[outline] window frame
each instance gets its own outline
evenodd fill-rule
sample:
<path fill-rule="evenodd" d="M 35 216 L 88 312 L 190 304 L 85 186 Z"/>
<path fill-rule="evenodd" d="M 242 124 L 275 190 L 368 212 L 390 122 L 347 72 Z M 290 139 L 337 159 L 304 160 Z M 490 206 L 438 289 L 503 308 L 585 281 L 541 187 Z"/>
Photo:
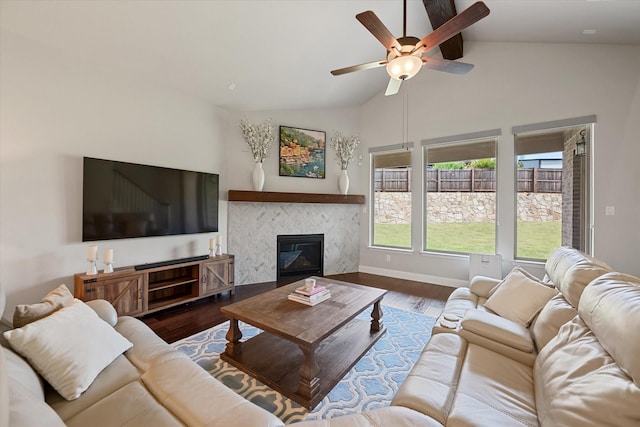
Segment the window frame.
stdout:
<path fill-rule="evenodd" d="M 594 163 L 593 154 L 595 125 L 597 121 L 597 115 L 590 115 L 578 117 L 552 121 L 513 126 L 511 131 L 513 138 L 514 198 L 513 215 L 513 257 L 514 261 L 544 263 L 546 259 L 518 257 L 518 152 L 517 143 L 518 135 L 566 129 L 583 126 L 587 129 L 586 145 L 584 159 L 584 174 L 582 182 L 587 187 L 582 189 L 583 205 L 581 212 L 583 216 L 582 225 L 584 229 L 582 235 L 584 242 L 584 248 L 579 249 L 588 254 L 593 254 L 593 221 L 594 215 L 593 196 L 594 186 L 593 177 Z"/>
<path fill-rule="evenodd" d="M 408 143 L 394 144 L 390 145 L 373 147 L 369 148 L 370 175 L 369 190 L 369 219 L 368 242 L 368 247 L 372 249 L 378 249 L 408 252 L 413 251 L 413 246 L 414 242 L 413 235 L 414 219 L 412 214 L 410 225 L 410 246 L 406 247 L 382 245 L 374 243 L 375 233 L 375 205 L 376 201 L 375 196 L 375 155 L 386 152 L 391 153 L 403 150 L 411 151 L 411 166 L 413 170 L 414 154 L 413 150 L 414 146 L 413 142 L 406 142 Z M 413 189 L 411 189 L 411 211 L 413 211 Z"/>
<path fill-rule="evenodd" d="M 494 223 L 494 254 L 499 253 L 498 246 L 499 241 L 498 236 L 499 217 L 498 206 L 499 193 L 498 189 L 499 149 L 498 151 L 499 140 L 502 133 L 501 129 L 492 129 L 488 130 L 442 137 L 427 139 L 421 141 L 422 152 L 421 161 L 421 196 L 422 200 L 421 207 L 421 222 L 422 226 L 421 235 L 421 253 L 466 256 L 474 252 L 464 252 L 449 250 L 433 249 L 427 248 L 427 235 L 428 231 L 427 216 L 428 202 L 426 181 L 426 177 L 428 161 L 427 150 L 431 147 L 442 147 L 467 144 L 477 142 L 485 142 L 489 140 L 494 140 L 494 153 L 496 161 L 495 206 L 496 215 Z"/>

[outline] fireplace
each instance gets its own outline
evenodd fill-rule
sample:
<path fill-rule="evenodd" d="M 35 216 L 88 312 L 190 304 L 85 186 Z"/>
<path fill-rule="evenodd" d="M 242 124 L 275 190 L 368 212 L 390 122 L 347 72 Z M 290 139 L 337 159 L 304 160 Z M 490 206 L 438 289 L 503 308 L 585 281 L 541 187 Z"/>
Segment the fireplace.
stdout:
<path fill-rule="evenodd" d="M 317 276 L 323 276 L 324 272 L 324 234 L 308 234 L 304 235 L 277 235 L 277 281 L 293 281 L 297 279 L 314 275 Z"/>

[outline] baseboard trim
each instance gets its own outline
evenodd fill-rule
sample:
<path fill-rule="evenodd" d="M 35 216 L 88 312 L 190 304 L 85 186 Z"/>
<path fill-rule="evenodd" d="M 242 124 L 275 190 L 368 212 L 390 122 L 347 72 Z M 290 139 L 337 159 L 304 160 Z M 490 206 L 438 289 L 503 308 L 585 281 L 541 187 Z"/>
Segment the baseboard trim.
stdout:
<path fill-rule="evenodd" d="M 388 269 L 359 265 L 359 272 L 386 276 L 400 279 L 417 281 L 456 288 L 463 287 L 468 287 L 469 281 L 436 276 Z"/>

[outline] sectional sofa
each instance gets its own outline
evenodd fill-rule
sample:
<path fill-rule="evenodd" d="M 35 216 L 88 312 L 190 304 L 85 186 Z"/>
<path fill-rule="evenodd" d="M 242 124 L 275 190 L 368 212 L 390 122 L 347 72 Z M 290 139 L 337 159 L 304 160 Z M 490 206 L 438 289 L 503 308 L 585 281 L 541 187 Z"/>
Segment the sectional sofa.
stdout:
<path fill-rule="evenodd" d="M 185 355 L 175 350 L 161 339 L 142 322 L 132 317 L 118 317 L 112 306 L 103 299 L 85 303 L 77 301 L 55 310 L 56 317 L 63 317 L 71 308 L 80 310 L 73 314 L 74 320 L 83 331 L 76 331 L 73 325 L 56 323 L 63 336 L 56 337 L 50 322 L 49 326 L 39 326 L 51 319 L 53 315 L 26 325 L 21 329 L 30 329 L 14 339 L 11 344 L 22 348 L 33 344 L 34 336 L 41 332 L 53 337 L 38 351 L 45 352 L 56 350 L 47 347 L 61 346 L 63 351 L 71 349 L 75 354 L 65 355 L 65 363 L 53 366 L 50 360 L 36 361 L 21 357 L 5 341 L 0 349 L 0 426 L 22 427 L 47 426 L 185 426 L 284 426 L 278 418 L 241 397 L 216 380 Z M 59 392 L 44 381 L 31 364 L 36 364 L 48 375 L 51 370 L 79 372 L 92 369 L 82 364 L 89 358 L 98 359 L 101 355 L 94 353 L 91 349 L 102 345 L 98 341 L 120 341 L 116 336 L 105 336 L 105 331 L 90 325 L 98 320 L 124 338 L 123 343 L 127 350 L 118 355 L 93 379 L 81 378 L 81 386 L 47 377 L 48 382 L 55 382 Z M 81 337 L 80 349 L 73 349 L 75 334 Z M 50 307 L 60 303 L 59 298 L 41 303 Z M 0 287 L 0 314 L 4 308 L 4 296 Z M 108 348 L 100 350 L 101 354 L 112 351 Z M 26 344 L 22 342 L 25 337 L 32 342 Z M 61 298 L 73 299 L 69 293 Z M 90 336 L 81 336 L 86 331 Z M 86 390 L 78 393 L 87 384 Z"/>
<path fill-rule="evenodd" d="M 635 426 L 640 424 L 640 278 L 614 272 L 605 264 L 573 249 L 560 248 L 550 257 L 546 264 L 547 282 L 542 282 L 516 269 L 501 282 L 477 277 L 470 287 L 458 290 L 449 299 L 428 343 L 389 407 L 332 419 L 298 423 L 299 427 L 384 426 Z M 77 306 L 83 311 L 86 306 L 124 339 L 122 350 L 80 393 L 81 386 L 68 390 L 68 384 L 45 385 L 31 365 L 41 363 L 20 357 L 4 343 L 0 351 L 0 425 L 22 426 L 45 425 L 98 426 L 121 425 L 140 426 L 199 425 L 216 426 L 282 426 L 280 420 L 230 391 L 181 353 L 175 351 L 138 320 L 130 317 L 117 317 L 112 307 L 103 300 Z M 101 340 L 102 331 L 93 333 L 85 339 L 85 348 L 73 351 L 93 360 L 91 339 Z M 73 326 L 67 326 L 59 339 L 72 348 Z M 92 330 L 90 316 L 83 314 L 82 329 Z M 20 347 L 22 335 L 10 336 L 12 346 Z M 64 309 L 57 308 L 56 313 L 70 311 L 68 300 Z M 0 310 L 4 304 L 0 288 Z M 506 299 L 506 307 L 497 303 Z"/>
<path fill-rule="evenodd" d="M 516 320 L 499 315 L 486 306 L 497 308 L 490 300 L 509 282 L 479 278 L 468 288 L 461 288 L 451 295 L 429 341 L 412 370 L 396 394 L 390 407 L 364 413 L 327 420 L 301 423 L 299 427 L 396 426 L 564 426 L 640 426 L 640 278 L 611 271 L 607 265 L 573 249 L 560 248 L 549 258 L 545 267 L 549 281 L 536 284 L 552 290 L 541 290 L 547 301 L 541 309 L 531 302 L 539 297 L 523 291 L 522 283 L 536 280 L 519 271 L 519 285 L 503 312 Z M 523 310 L 532 310 L 533 314 L 520 319 Z"/>

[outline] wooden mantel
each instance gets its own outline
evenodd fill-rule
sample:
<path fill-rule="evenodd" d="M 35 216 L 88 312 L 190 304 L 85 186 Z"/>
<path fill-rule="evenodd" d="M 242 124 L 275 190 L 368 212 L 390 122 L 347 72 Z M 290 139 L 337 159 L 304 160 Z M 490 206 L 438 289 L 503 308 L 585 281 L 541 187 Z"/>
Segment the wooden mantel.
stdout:
<path fill-rule="evenodd" d="M 335 204 L 365 204 L 365 195 L 359 195 L 326 194 L 310 193 L 269 192 L 246 191 L 241 190 L 229 190 L 227 199 L 231 202 L 235 201 L 240 202 L 286 203 L 312 203 Z"/>

